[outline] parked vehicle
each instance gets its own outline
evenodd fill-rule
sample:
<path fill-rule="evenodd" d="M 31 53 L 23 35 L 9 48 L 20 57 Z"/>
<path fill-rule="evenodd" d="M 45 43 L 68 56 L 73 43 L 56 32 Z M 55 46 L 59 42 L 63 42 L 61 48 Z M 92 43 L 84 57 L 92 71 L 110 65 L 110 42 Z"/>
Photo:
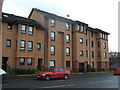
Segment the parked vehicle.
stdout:
<path fill-rule="evenodd" d="M 47 72 L 44 72 L 38 73 L 37 78 L 40 79 L 50 80 L 51 79 L 61 78 L 68 79 L 70 76 L 70 71 L 68 71 L 64 69 L 60 68 L 56 68 L 55 70 L 55 68 Z"/>
<path fill-rule="evenodd" d="M 113 71 L 114 75 L 119 75 L 120 73 L 120 68 L 118 68 Z"/>
<path fill-rule="evenodd" d="M 5 71 L 4 70 L 0 68 L 0 78 L 3 80 L 5 80 L 7 75 Z"/>

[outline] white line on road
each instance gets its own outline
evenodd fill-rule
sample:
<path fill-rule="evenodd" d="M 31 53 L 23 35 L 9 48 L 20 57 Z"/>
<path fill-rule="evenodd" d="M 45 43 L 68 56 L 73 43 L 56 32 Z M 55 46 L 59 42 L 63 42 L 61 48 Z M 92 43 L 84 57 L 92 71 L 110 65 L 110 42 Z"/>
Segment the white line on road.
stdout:
<path fill-rule="evenodd" d="M 113 80 L 105 80 L 107 81 L 103 81 L 93 82 L 87 82 L 90 83 L 98 83 L 109 82 Z"/>
<path fill-rule="evenodd" d="M 69 85 L 61 85 L 55 86 L 43 87 L 40 88 L 53 88 L 62 87 L 69 86 L 73 86 L 75 84 L 71 84 Z"/>
<path fill-rule="evenodd" d="M 57 82 L 61 82 L 66 80 L 57 80 Z"/>

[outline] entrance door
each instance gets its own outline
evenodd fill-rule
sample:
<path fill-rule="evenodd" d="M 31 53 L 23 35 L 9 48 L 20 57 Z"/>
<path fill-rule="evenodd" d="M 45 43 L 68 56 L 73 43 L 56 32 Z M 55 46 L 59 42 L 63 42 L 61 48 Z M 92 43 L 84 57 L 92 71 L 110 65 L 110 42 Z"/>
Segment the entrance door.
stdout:
<path fill-rule="evenodd" d="M 40 70 L 41 72 L 42 68 L 42 59 L 40 57 L 38 60 L 38 70 Z"/>
<path fill-rule="evenodd" d="M 6 71 L 7 71 L 7 66 L 8 62 L 7 64 L 8 60 L 8 57 L 2 57 L 2 69 Z"/>
<path fill-rule="evenodd" d="M 79 72 L 84 72 L 84 63 L 79 63 Z"/>

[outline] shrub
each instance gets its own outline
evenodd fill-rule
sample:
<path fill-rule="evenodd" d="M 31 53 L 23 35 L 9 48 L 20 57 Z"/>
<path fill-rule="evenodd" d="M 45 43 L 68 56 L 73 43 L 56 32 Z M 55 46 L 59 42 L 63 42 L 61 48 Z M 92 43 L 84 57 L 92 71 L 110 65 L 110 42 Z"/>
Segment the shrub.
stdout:
<path fill-rule="evenodd" d="M 35 74 L 36 71 L 32 69 L 20 69 L 12 68 L 11 72 L 9 73 L 14 74 Z"/>
<path fill-rule="evenodd" d="M 90 64 L 88 64 L 87 67 L 87 72 L 97 72 L 97 69 L 93 67 L 92 68 Z"/>

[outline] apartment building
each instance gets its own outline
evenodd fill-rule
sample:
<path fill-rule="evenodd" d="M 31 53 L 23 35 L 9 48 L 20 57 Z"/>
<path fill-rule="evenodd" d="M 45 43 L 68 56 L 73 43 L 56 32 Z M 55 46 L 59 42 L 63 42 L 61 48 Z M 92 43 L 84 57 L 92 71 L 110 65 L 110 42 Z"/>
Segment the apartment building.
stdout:
<path fill-rule="evenodd" d="M 48 68 L 54 67 L 59 68 L 67 68 L 68 70 L 72 70 L 72 25 L 73 21 L 69 19 L 64 18 L 50 13 L 42 11 L 37 9 L 33 9 L 30 14 L 29 17 L 31 19 L 33 19 L 38 22 L 46 26 L 47 27 L 46 36 L 49 36 L 44 39 L 46 40 L 45 42 L 46 46 L 45 44 L 46 51 L 45 52 L 46 57 L 45 60 L 46 62 L 45 67 Z"/>
<path fill-rule="evenodd" d="M 2 61 L 3 65 L 2 68 L 9 66 L 11 68 L 13 67 L 23 69 L 32 69 L 47 70 L 54 67 L 57 68 L 63 68 L 67 69 L 71 71 L 75 71 L 79 72 L 88 70 L 87 69 L 87 65 L 90 63 L 91 67 L 97 68 L 100 72 L 100 70 L 108 70 L 109 68 L 109 63 L 108 42 L 108 37 L 109 33 L 106 32 L 96 28 L 92 28 L 88 26 L 88 24 L 78 21 L 76 21 L 69 19 L 50 13 L 34 8 L 33 8 L 28 18 L 21 17 L 10 14 L 3 13 L 2 26 L 3 26 L 2 30 L 3 30 L 2 44 L 3 48 L 2 54 Z"/>
<path fill-rule="evenodd" d="M 54 64 L 53 66 L 57 67 L 68 68 L 68 65 L 72 70 L 77 71 L 81 71 L 81 68 L 85 69 L 83 70 L 85 71 L 87 67 L 87 64 L 90 64 L 92 68 L 93 67 L 97 68 L 99 70 L 105 70 L 109 69 L 108 52 L 108 37 L 109 33 L 106 32 L 99 29 L 95 29 L 88 26 L 88 24 L 79 21 L 75 21 L 62 17 L 58 16 L 54 14 L 53 14 L 34 8 L 31 12 L 29 16 L 29 18 L 33 19 L 38 22 L 41 23 L 46 26 L 48 30 L 46 34 L 48 35 L 47 40 L 47 44 L 46 42 L 47 47 L 46 48 L 48 49 L 46 53 L 47 57 L 46 59 L 48 68 L 50 67 L 51 60 L 54 60 Z M 52 56 L 50 53 L 50 50 L 52 44 L 55 48 L 54 50 L 56 55 Z M 53 42 L 54 41 L 49 38 L 53 38 L 51 37 L 55 37 L 56 40 Z M 68 52 L 71 55 L 67 55 Z M 61 37 L 59 37 L 61 32 Z M 62 44 L 59 42 L 63 42 Z M 64 66 L 60 66 L 60 64 L 62 65 Z M 54 32 L 54 34 L 51 33 Z M 62 40 L 59 40 L 60 39 Z M 58 58 L 55 58 L 56 57 Z"/>
<path fill-rule="evenodd" d="M 30 19 L 18 16 L 16 16 L 12 14 L 2 13 L 2 68 L 7 71 L 9 69 L 15 67 L 15 68 L 24 69 L 34 69 L 41 68 L 44 64 L 44 32 L 46 29 L 46 28 L 35 21 Z"/>

